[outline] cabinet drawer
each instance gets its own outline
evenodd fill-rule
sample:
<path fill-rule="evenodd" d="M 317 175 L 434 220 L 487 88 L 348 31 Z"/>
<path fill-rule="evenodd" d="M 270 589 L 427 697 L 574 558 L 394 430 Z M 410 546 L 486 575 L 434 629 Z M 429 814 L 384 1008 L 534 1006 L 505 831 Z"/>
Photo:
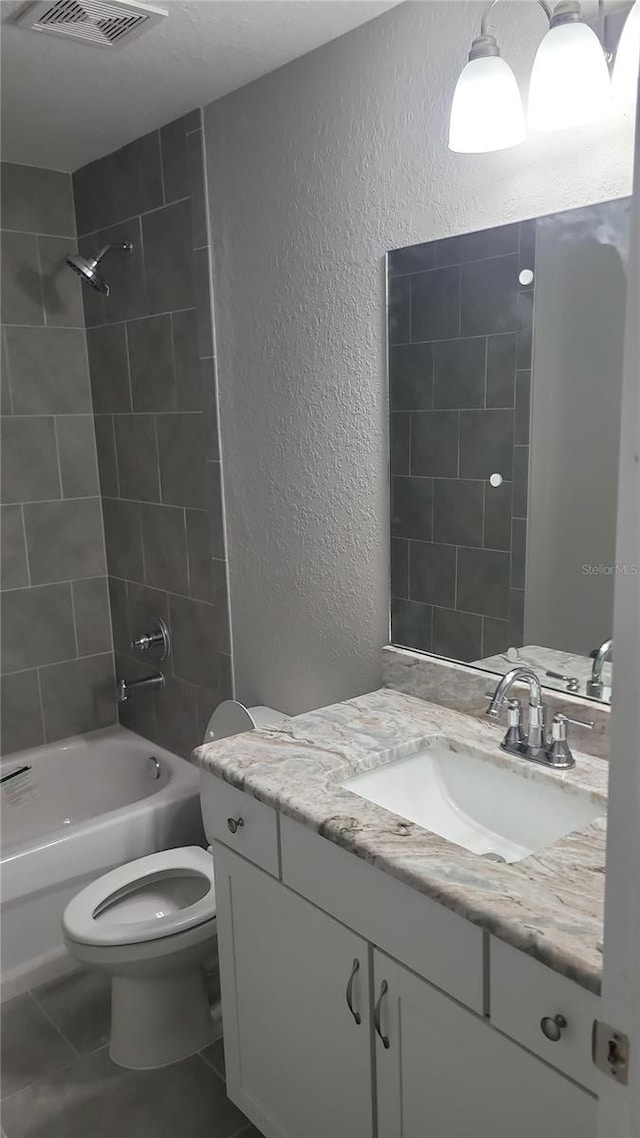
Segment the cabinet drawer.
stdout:
<path fill-rule="evenodd" d="M 484 1010 L 483 965 L 483 935 L 480 929 L 443 906 L 283 815 L 280 820 L 282 855 L 282 875 L 284 883 L 342 922 L 391 956 L 395 957 L 433 984 L 481 1014 Z"/>
<path fill-rule="evenodd" d="M 525 954 L 492 937 L 490 947 L 490 1019 L 496 1027 L 573 1079 L 590 1089 L 595 1089 L 595 1069 L 591 1054 L 592 1021 L 598 1016 L 598 997 Z M 541 1022 L 545 1016 L 553 1020 L 558 1014 L 567 1021 L 557 1041 L 548 1040 L 542 1029 Z"/>
<path fill-rule="evenodd" d="M 201 801 L 206 830 L 208 834 L 273 875 L 279 878 L 280 868 L 277 813 L 273 809 L 204 770 L 201 773 Z"/>

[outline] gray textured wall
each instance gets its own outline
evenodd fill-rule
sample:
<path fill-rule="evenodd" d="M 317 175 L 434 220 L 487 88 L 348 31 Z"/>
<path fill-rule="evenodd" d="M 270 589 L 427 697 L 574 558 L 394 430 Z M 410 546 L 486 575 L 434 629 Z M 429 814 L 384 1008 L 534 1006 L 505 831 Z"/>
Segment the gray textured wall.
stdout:
<path fill-rule="evenodd" d="M 215 255 L 214 278 L 237 695 L 295 712 L 371 688 L 380 681 L 379 649 L 387 637 L 388 579 L 388 523 L 383 254 L 389 249 L 626 194 L 631 184 L 631 124 L 611 123 L 538 137 L 513 150 L 485 156 L 453 156 L 446 143 L 448 105 L 456 77 L 478 23 L 483 4 L 434 2 L 404 5 L 206 108 L 205 130 Z M 520 78 L 526 79 L 541 32 L 541 15 L 536 5 L 502 5 L 495 17 L 502 48 Z"/>
<path fill-rule="evenodd" d="M 64 264 L 64 255 L 76 248 L 71 176 L 60 172 L 2 163 L 2 637 L 2 752 L 6 753 L 112 724 L 116 718 L 114 674 L 102 519 L 86 343 L 79 281 Z"/>
<path fill-rule="evenodd" d="M 166 678 L 163 690 L 135 694 L 120 709 L 121 722 L 169 749 L 185 755 L 201 742 L 206 724 L 216 704 L 231 694 L 231 670 L 210 291 L 209 251 L 200 109 L 78 170 L 73 177 L 79 246 L 88 255 L 109 241 L 132 240 L 134 248 L 130 258 L 114 252 L 103 265 L 112 292 L 106 297 L 86 287 L 83 292 L 104 519 L 114 641 L 118 678 L 136 679 L 159 667 L 157 658 L 135 656 L 130 649 L 131 638 L 148 629 L 152 616 L 164 618 L 172 637 L 172 654 L 160 667 Z"/>

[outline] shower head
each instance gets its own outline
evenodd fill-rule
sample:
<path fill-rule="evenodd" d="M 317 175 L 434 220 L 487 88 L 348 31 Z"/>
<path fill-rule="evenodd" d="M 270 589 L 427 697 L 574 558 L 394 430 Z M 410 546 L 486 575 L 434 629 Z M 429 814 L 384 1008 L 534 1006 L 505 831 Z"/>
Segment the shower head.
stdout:
<path fill-rule="evenodd" d="M 130 254 L 133 249 L 133 244 L 128 242 L 106 244 L 94 257 L 85 257 L 79 254 L 71 254 L 66 257 L 66 263 L 85 281 L 102 294 L 109 295 L 110 287 L 98 270 L 101 263 L 107 253 L 114 250 Z"/>

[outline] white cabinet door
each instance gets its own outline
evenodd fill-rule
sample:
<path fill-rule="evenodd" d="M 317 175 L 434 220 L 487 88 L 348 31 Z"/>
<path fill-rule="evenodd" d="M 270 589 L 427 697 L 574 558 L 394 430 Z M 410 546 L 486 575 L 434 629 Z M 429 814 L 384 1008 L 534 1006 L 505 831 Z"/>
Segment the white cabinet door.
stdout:
<path fill-rule="evenodd" d="M 374 954 L 374 982 L 378 1125 L 378 1138 L 576 1138 L 588 1138 L 596 1132 L 596 1099 L 513 1043 L 476 1016 L 377 950 Z M 380 1000 L 383 984 L 388 987 Z"/>
<path fill-rule="evenodd" d="M 228 1094 L 268 1138 L 371 1138 L 373 1104 L 370 1033 L 368 943 L 263 872 L 215 842 L 214 858 Z"/>

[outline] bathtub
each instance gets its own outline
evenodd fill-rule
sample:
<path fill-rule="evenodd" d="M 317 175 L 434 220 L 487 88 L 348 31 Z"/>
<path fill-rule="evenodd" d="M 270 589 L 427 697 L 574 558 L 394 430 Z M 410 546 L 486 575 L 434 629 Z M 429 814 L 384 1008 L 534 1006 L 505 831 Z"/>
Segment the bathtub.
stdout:
<path fill-rule="evenodd" d="M 121 727 L 114 727 L 6 756 L 0 762 L 1 828 L 0 892 L 1 943 L 1 999 L 5 999 L 76 967 L 67 955 L 62 941 L 61 918 L 66 904 L 79 889 L 113 867 L 158 850 L 190 844 L 205 844 L 199 801 L 199 772 L 188 762 Z"/>

